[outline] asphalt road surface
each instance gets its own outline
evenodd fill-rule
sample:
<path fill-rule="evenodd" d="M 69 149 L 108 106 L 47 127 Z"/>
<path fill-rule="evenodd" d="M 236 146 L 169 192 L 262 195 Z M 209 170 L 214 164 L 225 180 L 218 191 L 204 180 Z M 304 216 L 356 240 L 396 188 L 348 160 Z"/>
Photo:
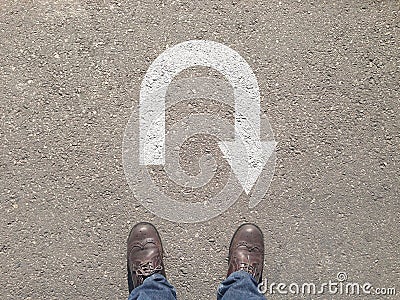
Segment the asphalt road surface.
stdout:
<path fill-rule="evenodd" d="M 266 251 L 264 274 L 270 282 L 295 283 L 313 282 L 317 284 L 335 280 L 338 272 L 346 272 L 349 282 L 369 282 L 376 288 L 396 288 L 400 294 L 399 211 L 399 176 L 400 22 L 399 1 L 200 1 L 3 1 L 0 5 L 0 96 L 1 110 L 0 299 L 127 299 L 125 244 L 130 227 L 139 221 L 151 221 L 159 228 L 167 253 L 165 261 L 168 279 L 177 287 L 179 299 L 214 299 L 216 287 L 226 274 L 228 245 L 235 228 L 245 221 L 256 222 L 264 230 Z M 137 107 L 141 81 L 151 62 L 168 47 L 192 39 L 215 40 L 234 49 L 249 63 L 257 77 L 262 96 L 261 111 L 268 116 L 278 145 L 275 175 L 264 199 L 254 210 L 247 208 L 247 196 L 243 193 L 239 201 L 218 217 L 198 224 L 179 224 L 156 217 L 139 203 L 127 183 L 122 165 L 122 143 L 124 131 L 133 109 Z M 205 137 L 186 145 L 182 152 L 182 162 L 189 164 L 207 142 Z M 197 104 L 206 109 L 209 105 L 200 103 L 176 108 L 167 113 L 167 122 L 173 123 L 175 116 L 187 115 Z M 336 295 L 336 299 L 399 299 L 394 296 Z M 291 299 L 296 297 L 274 294 L 268 299 Z M 185 74 L 193 76 L 204 71 L 195 69 Z M 322 300 L 330 295 L 304 297 Z"/>

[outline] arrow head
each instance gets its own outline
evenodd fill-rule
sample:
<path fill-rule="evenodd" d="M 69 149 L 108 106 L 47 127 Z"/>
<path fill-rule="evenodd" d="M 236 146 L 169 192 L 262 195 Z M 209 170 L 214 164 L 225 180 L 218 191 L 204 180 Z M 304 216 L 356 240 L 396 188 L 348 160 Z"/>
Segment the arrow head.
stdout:
<path fill-rule="evenodd" d="M 248 195 L 261 173 L 265 165 L 271 156 L 276 146 L 276 141 L 267 141 L 269 142 L 258 141 L 255 143 L 244 144 L 240 139 L 235 139 L 235 141 L 223 141 L 219 142 L 219 146 L 224 156 L 227 160 L 236 176 Z"/>

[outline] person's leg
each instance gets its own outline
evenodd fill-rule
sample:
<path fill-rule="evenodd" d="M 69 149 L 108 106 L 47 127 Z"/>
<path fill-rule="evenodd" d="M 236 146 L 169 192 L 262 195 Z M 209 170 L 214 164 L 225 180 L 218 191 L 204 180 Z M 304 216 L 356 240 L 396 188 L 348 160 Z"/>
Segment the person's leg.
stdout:
<path fill-rule="evenodd" d="M 262 275 L 264 259 L 264 241 L 262 232 L 258 227 L 252 224 L 244 224 L 238 228 L 233 237 L 229 249 L 229 263 L 227 277 L 219 286 L 217 292 L 217 300 L 239 300 L 243 299 L 250 300 L 266 300 L 263 294 L 259 292 L 257 286 L 262 280 Z"/>
<path fill-rule="evenodd" d="M 233 273 L 220 284 L 217 291 L 217 299 L 220 300 L 228 299 L 231 300 L 244 300 L 242 299 L 251 300 L 265 300 L 264 295 L 259 292 L 258 287 L 257 289 L 258 284 L 255 280 L 249 273 L 242 271 L 238 271 Z"/>
<path fill-rule="evenodd" d="M 160 274 L 156 273 L 145 279 L 141 285 L 133 289 L 129 296 L 128 300 L 162 300 L 176 300 L 176 292 L 173 286 L 169 283 L 165 277 Z"/>
<path fill-rule="evenodd" d="M 133 227 L 129 235 L 127 243 L 127 263 L 129 295 L 129 300 L 176 300 L 176 292 L 173 286 L 167 281 L 165 271 L 163 260 L 163 250 L 160 237 L 156 229 L 152 224 L 142 222 Z"/>

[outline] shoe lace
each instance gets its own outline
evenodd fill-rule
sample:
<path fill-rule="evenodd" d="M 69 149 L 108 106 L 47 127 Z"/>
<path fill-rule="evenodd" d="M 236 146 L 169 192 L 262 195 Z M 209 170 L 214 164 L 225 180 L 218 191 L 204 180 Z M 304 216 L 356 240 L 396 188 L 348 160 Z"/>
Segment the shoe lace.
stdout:
<path fill-rule="evenodd" d="M 256 278 L 259 274 L 258 274 L 260 270 L 259 269 L 257 265 L 255 266 L 252 265 L 250 261 L 250 257 L 248 254 L 247 259 L 247 261 L 241 261 L 238 267 L 238 270 L 244 271 Z M 241 246 L 245 246 L 248 250 L 250 252 L 257 251 L 261 251 L 259 246 L 255 245 L 249 245 L 247 242 L 243 241 L 241 242 L 240 242 L 236 245 L 237 247 Z"/>
<path fill-rule="evenodd" d="M 160 265 L 154 266 L 154 264 L 152 261 L 148 261 L 148 262 L 141 263 L 136 271 L 137 275 L 146 277 L 150 276 L 155 273 L 158 272 L 162 271 L 163 267 Z"/>
<path fill-rule="evenodd" d="M 257 277 L 258 271 L 257 267 L 252 266 L 250 263 L 245 262 L 241 262 L 239 266 L 239 270 L 244 271 L 248 273 L 254 277 Z"/>
<path fill-rule="evenodd" d="M 250 264 L 245 262 L 241 262 L 239 266 L 239 270 L 242 271 L 244 271 L 248 273 L 254 277 L 256 277 L 256 276 L 258 272 L 257 267 L 255 267 Z"/>
<path fill-rule="evenodd" d="M 140 282 L 141 285 L 145 279 L 150 276 L 163 270 L 163 268 L 161 264 L 157 264 L 156 267 L 152 261 L 146 261 L 148 262 L 141 263 L 135 271 L 136 274 Z"/>

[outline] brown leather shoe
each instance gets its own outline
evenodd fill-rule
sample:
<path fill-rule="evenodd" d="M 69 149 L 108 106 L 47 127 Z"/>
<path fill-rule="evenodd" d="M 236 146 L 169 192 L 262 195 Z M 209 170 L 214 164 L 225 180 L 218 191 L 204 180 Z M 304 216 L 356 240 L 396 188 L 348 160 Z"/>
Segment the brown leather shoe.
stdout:
<path fill-rule="evenodd" d="M 144 222 L 136 224 L 131 230 L 127 242 L 127 263 L 128 279 L 129 293 L 135 288 L 143 283 L 144 279 L 156 273 L 158 273 L 166 277 L 163 261 L 163 250 L 161 240 L 159 234 L 156 229 L 152 224 Z"/>
<path fill-rule="evenodd" d="M 253 224 L 247 223 L 242 225 L 237 229 L 232 238 L 229 250 L 229 263 L 227 277 L 232 273 L 240 270 L 248 272 L 255 278 L 259 284 L 262 280 L 262 275 L 264 260 L 264 242 L 263 235 L 260 228 Z"/>

